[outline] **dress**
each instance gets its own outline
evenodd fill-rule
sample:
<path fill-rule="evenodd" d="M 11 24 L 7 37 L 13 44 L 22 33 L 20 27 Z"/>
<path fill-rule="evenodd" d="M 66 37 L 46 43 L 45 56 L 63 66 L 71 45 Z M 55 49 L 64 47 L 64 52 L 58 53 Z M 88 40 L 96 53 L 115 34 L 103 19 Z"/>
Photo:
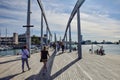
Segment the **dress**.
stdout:
<path fill-rule="evenodd" d="M 45 50 L 41 51 L 41 62 L 46 62 L 48 58 L 47 59 L 48 51 L 43 51 Z"/>

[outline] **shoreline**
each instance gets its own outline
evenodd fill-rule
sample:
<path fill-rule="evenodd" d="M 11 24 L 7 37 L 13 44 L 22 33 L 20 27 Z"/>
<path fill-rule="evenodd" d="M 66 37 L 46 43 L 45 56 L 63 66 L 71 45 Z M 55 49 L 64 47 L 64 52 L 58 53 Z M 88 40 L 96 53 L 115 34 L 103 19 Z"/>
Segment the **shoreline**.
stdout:
<path fill-rule="evenodd" d="M 117 46 L 112 44 L 113 45 L 109 45 L 103 44 L 105 45 L 102 45 L 105 51 L 106 56 L 107 55 L 112 55 L 110 54 L 116 55 L 120 55 L 120 53 L 118 52 L 120 52 L 118 44 Z M 9 56 L 13 56 L 18 54 L 19 53 L 19 49 L 15 49 L 15 52 L 14 50 L 10 51 L 12 50 L 8 51 L 4 52 L 6 51 L 1 52 L 0 50 L 0 57 L 4 57 L 9 54 Z M 84 53 L 85 52 L 90 53 L 88 52 L 91 47 L 90 45 L 82 45 L 82 52 Z M 94 45 L 93 51 L 94 50 L 98 49 L 100 48 Z M 4 54 L 6 55 L 1 55 Z M 112 47 L 114 48 L 111 48 Z M 7 53 L 6 54 L 6 52 L 7 52 Z"/>
<path fill-rule="evenodd" d="M 19 56 L 21 54 L 16 54 L 18 53 L 14 54 L 4 55 L 0 55 L 0 58 L 6 57 Z M 119 56 L 120 59 L 120 54 L 108 53 L 107 54 L 105 53 L 106 54 L 101 56 L 113 56 L 111 57 L 115 56 Z M 85 50 L 81 53 L 85 54 L 84 53 L 92 54 L 90 52 L 86 52 Z M 92 53 L 96 55 L 98 54 Z M 33 52 L 32 54 L 34 54 Z M 98 56 L 100 56 L 99 54 Z M 74 51 L 73 50 L 73 52 L 74 52 Z M 39 52 L 38 51 L 38 53 L 39 53 Z"/>

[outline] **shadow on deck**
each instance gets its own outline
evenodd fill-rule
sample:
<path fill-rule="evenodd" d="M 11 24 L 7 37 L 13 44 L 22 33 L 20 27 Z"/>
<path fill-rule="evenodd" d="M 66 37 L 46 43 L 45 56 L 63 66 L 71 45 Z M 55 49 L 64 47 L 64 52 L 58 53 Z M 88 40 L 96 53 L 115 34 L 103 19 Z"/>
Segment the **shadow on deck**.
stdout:
<path fill-rule="evenodd" d="M 53 64 L 55 56 L 56 56 L 56 52 L 54 50 L 54 52 L 49 59 L 47 64 L 48 70 L 47 72 L 46 70 L 42 68 L 39 73 L 40 74 L 33 75 L 29 77 L 26 79 L 24 80 L 52 80 L 59 76 L 61 74 L 73 65 L 78 61 L 81 59 L 76 59 L 71 62 L 64 67 L 62 68 L 54 74 L 52 76 L 51 73 Z"/>
<path fill-rule="evenodd" d="M 0 63 L 1 64 L 3 64 L 11 62 L 18 61 L 22 59 L 20 58 L 12 60 L 1 62 Z"/>
<path fill-rule="evenodd" d="M 19 74 L 23 74 L 21 73 L 23 72 L 12 75 L 1 78 L 0 79 L 1 80 L 9 80 L 16 76 L 21 75 Z"/>

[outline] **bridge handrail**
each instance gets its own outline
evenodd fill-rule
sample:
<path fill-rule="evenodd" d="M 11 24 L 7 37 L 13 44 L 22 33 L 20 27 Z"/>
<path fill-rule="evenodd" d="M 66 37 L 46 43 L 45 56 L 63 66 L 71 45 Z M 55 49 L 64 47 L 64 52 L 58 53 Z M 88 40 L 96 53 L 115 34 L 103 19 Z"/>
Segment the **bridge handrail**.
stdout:
<path fill-rule="evenodd" d="M 45 14 L 45 12 L 43 8 L 41 0 L 37 0 L 38 3 L 42 13 L 44 17 L 47 28 L 50 34 L 51 37 L 52 35 L 48 26 L 47 20 Z"/>
<path fill-rule="evenodd" d="M 64 40 L 67 33 L 67 31 L 71 22 L 77 11 L 83 3 L 85 0 L 78 0 L 76 3 L 74 8 L 69 18 L 66 29 L 63 39 Z"/>

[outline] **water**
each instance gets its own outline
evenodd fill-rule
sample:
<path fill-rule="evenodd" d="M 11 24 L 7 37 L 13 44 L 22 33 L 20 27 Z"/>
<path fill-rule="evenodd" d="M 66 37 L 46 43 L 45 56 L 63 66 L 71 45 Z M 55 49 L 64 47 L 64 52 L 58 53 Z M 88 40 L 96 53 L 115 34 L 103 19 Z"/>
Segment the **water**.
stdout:
<path fill-rule="evenodd" d="M 105 54 L 116 54 L 120 55 L 120 45 L 112 44 L 98 44 L 100 45 L 98 46 L 99 45 L 93 45 L 93 50 L 99 49 L 100 47 L 99 46 L 102 46 L 103 46 L 104 51 L 105 49 Z M 13 55 L 15 55 L 20 52 L 20 49 L 14 49 L 14 50 L 0 51 L 0 56 Z M 83 53 L 85 52 L 89 52 L 89 49 L 91 49 L 91 45 L 82 45 L 82 49 Z M 75 45 L 74 44 L 74 46 L 75 46 Z"/>
<path fill-rule="evenodd" d="M 15 50 L 12 49 L 10 50 L 0 51 L 0 56 L 13 55 L 15 55 L 20 52 L 20 49 L 13 49 Z"/>
<path fill-rule="evenodd" d="M 93 51 L 101 48 L 99 47 L 102 46 L 103 46 L 104 51 L 105 49 L 105 54 L 115 54 L 120 55 L 120 45 L 112 44 L 101 44 L 97 45 L 93 45 Z M 85 50 L 89 51 L 90 48 L 91 50 L 92 45 L 82 45 L 82 50 L 84 51 Z"/>
<path fill-rule="evenodd" d="M 0 51 L 0 56 L 15 55 L 20 54 L 21 53 L 21 49 L 12 49 L 10 50 Z M 31 49 L 31 53 L 36 53 L 40 51 L 40 49 Z"/>

